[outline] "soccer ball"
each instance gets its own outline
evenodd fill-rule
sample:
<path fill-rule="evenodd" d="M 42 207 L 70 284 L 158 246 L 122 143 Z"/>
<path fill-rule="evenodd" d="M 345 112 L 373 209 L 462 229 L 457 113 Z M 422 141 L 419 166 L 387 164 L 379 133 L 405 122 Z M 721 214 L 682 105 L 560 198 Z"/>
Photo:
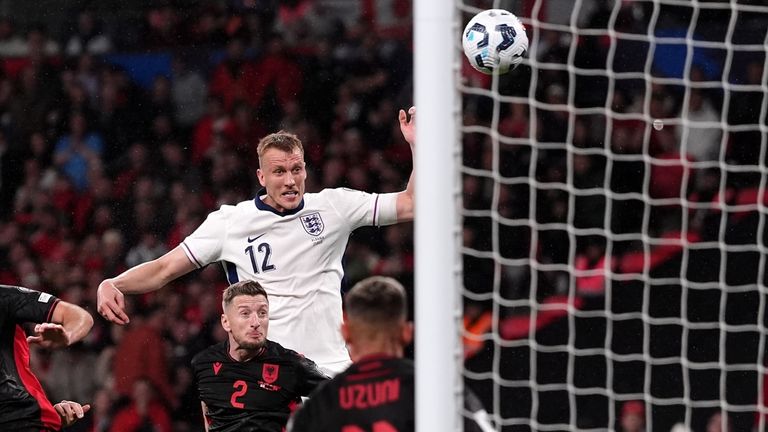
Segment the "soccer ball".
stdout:
<path fill-rule="evenodd" d="M 517 16 L 503 9 L 489 9 L 479 13 L 472 18 L 464 29 L 462 36 L 463 51 L 472 67 L 481 72 L 487 74 L 497 73 L 502 74 L 509 72 L 519 65 L 527 51 L 529 43 L 525 28 Z"/>

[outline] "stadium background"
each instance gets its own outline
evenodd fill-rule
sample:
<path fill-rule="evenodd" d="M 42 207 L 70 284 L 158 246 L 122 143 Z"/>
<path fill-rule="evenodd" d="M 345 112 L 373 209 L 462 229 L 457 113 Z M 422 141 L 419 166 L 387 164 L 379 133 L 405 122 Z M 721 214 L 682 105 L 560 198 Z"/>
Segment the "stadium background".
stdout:
<path fill-rule="evenodd" d="M 101 280 L 172 249 L 217 206 L 250 198 L 255 190 L 255 143 L 264 133 L 282 128 L 297 133 L 304 141 L 309 169 L 308 190 L 341 186 L 384 192 L 400 190 L 407 178 L 411 156 L 395 122 L 397 110 L 412 105 L 411 1 L 403 0 L 275 0 L 99 2 L 65 1 L 14 2 L 0 0 L 0 57 L 0 283 L 17 284 L 53 293 L 95 313 L 95 290 Z M 223 274 L 219 266 L 209 266 L 154 294 L 129 298 L 130 326 L 112 326 L 99 319 L 85 342 L 62 352 L 34 351 L 34 365 L 52 400 L 66 399 L 91 402 L 95 409 L 74 430 L 120 430 L 136 418 L 131 408 L 147 400 L 148 387 L 154 388 L 153 416 L 170 419 L 174 431 L 200 430 L 199 405 L 188 367 L 192 354 L 224 337 L 218 323 Z M 373 273 L 395 276 L 411 288 L 413 278 L 412 225 L 355 231 L 346 255 L 347 284 Z M 721 281 L 738 286 L 758 283 L 758 252 L 727 254 L 726 275 L 720 273 L 720 251 L 703 249 L 688 257 L 688 278 L 695 281 Z M 699 211 L 689 235 L 717 239 L 724 216 L 728 243 L 765 245 L 758 212 Z M 618 233 L 639 233 L 643 203 L 633 199 L 613 203 L 614 215 L 604 218 L 605 197 L 577 196 L 577 227 L 608 229 Z M 532 120 L 545 125 L 536 140 L 565 144 L 568 126 L 562 112 L 504 105 L 500 132 L 509 137 L 527 137 Z M 499 237 L 502 257 L 523 257 L 536 246 L 543 262 L 567 263 L 568 237 L 553 230 L 531 245 L 530 227 L 502 227 Z M 535 162 L 522 145 L 502 154 L 502 176 L 525 178 L 533 162 L 538 182 L 564 182 L 566 157 L 559 151 L 541 152 Z M 527 337 L 526 311 L 467 300 L 464 320 L 472 332 L 489 331 L 489 314 L 498 313 L 500 338 Z M 529 378 L 527 350 L 467 342 L 467 370 L 490 370 L 495 350 L 501 350 L 504 379 Z M 578 298 L 583 310 L 642 311 L 644 285 L 640 281 L 614 282 L 613 304 L 606 306 L 601 288 L 589 292 L 590 281 L 584 279 Z M 655 368 L 649 385 L 638 362 L 629 362 L 614 373 L 619 391 L 632 393 L 650 388 L 655 395 L 678 394 L 679 371 Z M 728 140 L 727 161 L 748 167 L 760 166 L 760 133 L 740 133 Z M 732 92 L 729 124 L 765 124 L 759 115 L 764 93 Z M 726 322 L 759 322 L 756 291 L 728 293 Z M 469 293 L 487 293 L 495 263 L 464 254 L 465 286 Z M 606 161 L 601 156 L 580 157 L 574 168 L 575 187 L 604 186 Z M 715 168 L 692 177 L 686 196 L 701 203 L 718 200 L 720 172 Z M 655 316 L 681 316 L 680 286 L 673 284 L 649 296 L 648 311 Z M 536 100 L 557 103 L 568 93 L 568 74 L 543 70 L 536 91 Z M 551 191 L 538 194 L 534 224 L 561 220 L 570 197 Z M 581 37 L 575 61 L 578 67 L 604 69 L 607 47 L 599 37 Z M 642 352 L 642 323 L 631 320 L 613 327 L 614 352 Z M 729 362 L 755 362 L 759 334 L 739 331 L 728 339 Z M 501 385 L 501 417 L 526 417 L 530 410 L 530 392 Z M 530 213 L 527 185 L 508 189 L 497 208 L 504 217 L 525 219 Z M 765 58 L 759 54 L 734 57 L 732 81 L 761 83 Z M 687 308 L 703 320 L 719 320 L 720 290 L 695 291 Z M 488 169 L 490 148 L 481 133 L 464 136 L 464 166 Z M 569 42 L 561 33 L 542 31 L 538 59 L 565 64 Z M 756 170 L 727 175 L 728 199 L 751 199 L 761 179 Z M 734 403 L 755 403 L 758 376 L 729 373 L 728 394 Z M 603 386 L 605 359 L 586 357 L 574 365 L 579 387 Z M 490 250 L 491 224 L 482 218 L 466 218 L 464 230 L 466 248 Z M 673 207 L 653 208 L 653 236 L 679 236 L 681 210 Z M 579 107 L 602 106 L 606 84 L 598 78 L 577 80 L 575 102 Z M 493 110 L 489 98 L 464 95 L 464 124 L 489 125 Z M 579 398 L 579 424 L 587 428 L 606 423 L 605 397 Z M 582 148 L 604 148 L 597 135 L 601 118 L 588 116 L 577 121 L 572 145 Z M 464 209 L 485 209 L 491 205 L 485 180 L 466 176 L 464 183 Z M 590 236 L 578 239 L 577 251 L 585 268 L 599 268 L 606 238 Z M 605 319 L 578 319 L 580 347 L 604 346 Z M 637 154 L 643 150 L 632 138 L 643 125 L 626 121 L 609 145 L 617 154 Z M 681 105 L 681 88 L 658 86 L 653 94 L 659 116 L 675 116 Z M 644 262 L 642 245 L 627 241 L 614 249 L 617 268 L 631 272 Z M 680 249 L 654 251 L 653 277 L 680 275 Z M 614 168 L 630 174 L 609 185 L 616 192 L 638 191 L 647 165 L 627 162 Z M 529 296 L 530 271 L 505 272 L 503 298 L 518 299 Z M 556 301 L 564 292 L 562 271 L 537 276 L 539 302 Z M 567 419 L 570 401 L 554 391 L 538 413 L 543 424 Z M 538 355 L 539 383 L 564 381 L 563 356 Z M 652 194 L 674 197 L 680 190 L 678 166 L 656 172 Z M 531 69 L 524 66 L 500 83 L 502 94 L 527 96 Z M 671 326 L 653 333 L 654 356 L 680 349 L 679 330 Z M 606 28 L 606 6 L 600 1 L 584 3 L 581 20 L 585 28 Z M 644 90 L 641 82 L 625 82 L 611 109 L 629 111 Z M 764 14 L 739 27 L 733 39 L 764 42 L 766 19 Z M 540 344 L 558 344 L 569 336 L 565 322 L 555 317 L 538 334 Z M 719 375 L 705 372 L 696 378 L 691 393 L 717 399 Z M 673 157 L 673 127 L 652 137 L 652 156 Z M 690 355 L 717 359 L 719 339 L 703 332 Z M 673 32 L 685 27 L 686 8 L 666 8 L 660 28 Z M 712 79 L 722 67 L 723 53 L 706 52 L 697 73 Z M 718 38 L 728 21 L 719 14 L 699 15 L 702 31 Z M 654 61 L 661 74 L 680 75 L 679 52 L 671 51 Z M 632 13 L 632 1 L 618 22 L 626 30 L 641 32 L 645 15 Z M 492 411 L 495 381 L 468 381 Z M 663 426 L 680 420 L 680 408 L 656 407 L 654 414 Z M 703 92 L 702 99 L 719 116 L 724 94 L 716 89 Z M 509 9 L 528 17 L 534 1 L 508 1 Z M 621 55 L 615 67 L 631 71 L 638 66 L 636 56 Z M 739 430 L 750 430 L 754 414 L 734 414 Z M 551 1 L 541 17 L 558 21 L 560 1 Z M 466 82 L 488 88 L 488 78 L 465 70 Z M 703 409 L 694 423 L 702 426 L 713 409 Z M 629 42 L 620 53 L 633 53 L 643 45 Z M 494 2 L 474 1 L 473 6 L 486 9 Z"/>

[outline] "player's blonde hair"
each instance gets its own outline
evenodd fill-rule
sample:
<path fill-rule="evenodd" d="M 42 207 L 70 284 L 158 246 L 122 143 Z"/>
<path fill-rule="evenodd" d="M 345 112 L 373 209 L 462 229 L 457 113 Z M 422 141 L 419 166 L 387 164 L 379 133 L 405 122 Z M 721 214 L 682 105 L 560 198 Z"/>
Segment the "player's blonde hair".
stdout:
<path fill-rule="evenodd" d="M 263 295 L 269 303 L 269 299 L 266 290 L 259 284 L 261 283 L 251 280 L 244 280 L 231 285 L 224 290 L 223 294 L 222 305 L 223 309 L 227 308 L 237 296 L 244 295 L 252 296 Z"/>
<path fill-rule="evenodd" d="M 260 161 L 267 149 L 274 148 L 287 153 L 293 153 L 297 148 L 303 156 L 304 152 L 303 145 L 297 135 L 283 130 L 278 131 L 278 132 L 267 135 L 260 140 L 257 147 L 257 154 Z"/>

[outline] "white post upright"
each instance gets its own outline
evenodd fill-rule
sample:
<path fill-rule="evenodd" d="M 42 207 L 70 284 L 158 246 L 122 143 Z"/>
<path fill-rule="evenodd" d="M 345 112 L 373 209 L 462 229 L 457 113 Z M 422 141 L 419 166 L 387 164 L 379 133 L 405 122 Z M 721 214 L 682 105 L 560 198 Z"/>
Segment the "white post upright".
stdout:
<path fill-rule="evenodd" d="M 461 359 L 459 330 L 460 272 L 458 249 L 460 230 L 457 222 L 460 188 L 459 158 L 460 149 L 457 143 L 458 91 L 454 81 L 458 74 L 455 60 L 459 38 L 455 31 L 456 8 L 453 1 L 439 0 L 415 0 L 414 5 L 414 34 L 415 102 L 417 114 L 415 169 L 416 173 L 415 236 L 415 335 L 416 397 L 416 432 L 460 431 L 462 426 L 459 401 L 461 397 L 460 364 Z"/>

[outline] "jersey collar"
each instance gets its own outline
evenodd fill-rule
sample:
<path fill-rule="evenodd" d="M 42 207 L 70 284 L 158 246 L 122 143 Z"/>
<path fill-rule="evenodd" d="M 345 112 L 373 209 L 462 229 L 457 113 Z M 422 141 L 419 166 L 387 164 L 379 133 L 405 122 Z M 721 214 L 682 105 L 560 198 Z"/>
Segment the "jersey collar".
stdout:
<path fill-rule="evenodd" d="M 255 206 L 260 210 L 269 211 L 279 216 L 286 216 L 293 215 L 297 213 L 303 209 L 304 205 L 304 196 L 296 208 L 282 212 L 263 202 L 261 198 L 262 195 L 266 195 L 266 189 L 262 187 L 257 193 L 254 199 Z"/>
<path fill-rule="evenodd" d="M 268 347 L 270 341 L 268 339 L 266 344 L 260 348 L 258 353 L 244 362 L 242 362 L 232 357 L 230 353 L 230 345 L 228 339 L 225 343 L 225 352 L 227 357 L 232 361 L 238 363 L 245 363 L 264 356 L 267 351 Z"/>

